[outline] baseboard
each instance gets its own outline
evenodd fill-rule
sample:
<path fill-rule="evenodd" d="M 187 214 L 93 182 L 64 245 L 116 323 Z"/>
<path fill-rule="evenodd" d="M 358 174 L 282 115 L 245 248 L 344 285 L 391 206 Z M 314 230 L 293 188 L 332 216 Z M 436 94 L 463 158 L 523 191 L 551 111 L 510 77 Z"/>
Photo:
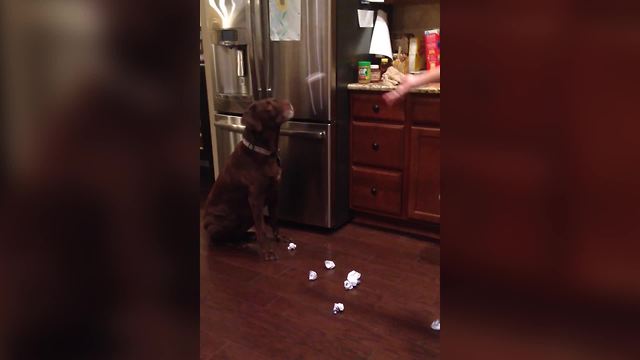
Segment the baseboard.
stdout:
<path fill-rule="evenodd" d="M 386 230 L 427 240 L 440 242 L 440 228 L 439 224 L 419 223 L 417 222 L 386 218 L 380 216 L 362 213 L 355 213 L 353 219 L 352 223 L 372 227 L 379 229 Z"/>

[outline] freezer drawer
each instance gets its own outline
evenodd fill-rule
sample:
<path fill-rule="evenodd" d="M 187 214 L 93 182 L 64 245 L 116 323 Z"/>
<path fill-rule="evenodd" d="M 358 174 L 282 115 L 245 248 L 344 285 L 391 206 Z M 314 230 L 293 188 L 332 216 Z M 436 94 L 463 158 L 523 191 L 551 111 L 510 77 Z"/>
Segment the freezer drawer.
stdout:
<path fill-rule="evenodd" d="M 279 194 L 279 219 L 304 224 L 329 228 L 335 226 L 332 219 L 331 144 L 331 124 L 320 124 L 289 121 L 282 126 L 279 141 L 281 164 L 283 170 Z M 220 169 L 223 169 L 225 163 L 241 138 L 244 127 L 239 116 L 216 114 L 214 124 L 216 129 L 217 147 Z"/>

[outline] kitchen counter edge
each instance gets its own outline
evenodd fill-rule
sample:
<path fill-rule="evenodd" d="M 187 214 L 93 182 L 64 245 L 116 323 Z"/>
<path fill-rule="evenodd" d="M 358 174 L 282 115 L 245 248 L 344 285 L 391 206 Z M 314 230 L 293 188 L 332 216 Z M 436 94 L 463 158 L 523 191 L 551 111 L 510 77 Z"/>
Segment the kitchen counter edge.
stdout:
<path fill-rule="evenodd" d="M 364 91 L 376 91 L 385 92 L 395 90 L 396 86 L 378 83 L 361 84 L 359 83 L 351 83 L 347 85 L 347 90 Z M 427 86 L 424 86 L 413 89 L 409 92 L 413 93 L 436 94 L 440 94 L 440 83 L 435 83 Z"/>

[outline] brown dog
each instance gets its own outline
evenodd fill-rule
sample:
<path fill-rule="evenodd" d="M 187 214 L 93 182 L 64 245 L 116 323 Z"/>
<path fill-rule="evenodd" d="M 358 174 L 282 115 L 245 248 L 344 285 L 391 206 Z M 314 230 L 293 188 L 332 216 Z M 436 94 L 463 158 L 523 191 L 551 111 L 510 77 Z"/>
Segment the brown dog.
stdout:
<path fill-rule="evenodd" d="M 281 125 L 293 117 L 293 108 L 289 102 L 275 99 L 267 99 L 253 103 L 243 115 L 241 120 L 246 127 L 243 133 L 243 140 L 237 145 L 217 179 L 206 201 L 202 222 L 209 241 L 218 242 L 238 242 L 247 238 L 247 231 L 254 225 L 258 242 L 265 260 L 276 260 L 277 256 L 273 250 L 273 241 L 266 234 L 263 212 L 266 205 L 269 212 L 269 224 L 273 232 L 273 239 L 280 241 L 277 222 L 277 209 L 278 187 L 281 171 L 278 155 L 278 141 Z"/>

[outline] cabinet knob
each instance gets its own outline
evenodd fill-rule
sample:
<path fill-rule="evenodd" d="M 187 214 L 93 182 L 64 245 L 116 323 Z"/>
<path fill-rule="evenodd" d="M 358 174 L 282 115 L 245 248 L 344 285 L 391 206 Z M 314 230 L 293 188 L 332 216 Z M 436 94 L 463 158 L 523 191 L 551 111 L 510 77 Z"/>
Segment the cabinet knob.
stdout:
<path fill-rule="evenodd" d="M 377 194 L 377 190 L 376 187 L 371 187 L 370 192 L 371 190 L 371 194 L 375 196 Z"/>
<path fill-rule="evenodd" d="M 380 106 L 377 104 L 373 104 L 372 109 L 374 113 L 378 113 L 380 110 Z"/>
<path fill-rule="evenodd" d="M 379 146 L 380 147 L 378 143 L 377 142 L 373 142 L 372 145 L 372 149 L 375 151 L 379 150 Z"/>

